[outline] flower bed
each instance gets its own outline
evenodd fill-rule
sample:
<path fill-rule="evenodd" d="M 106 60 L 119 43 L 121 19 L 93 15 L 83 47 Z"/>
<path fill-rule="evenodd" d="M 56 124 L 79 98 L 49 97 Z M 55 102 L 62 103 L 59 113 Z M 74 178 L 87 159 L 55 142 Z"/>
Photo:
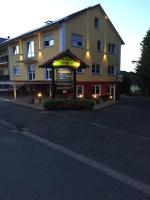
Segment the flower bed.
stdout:
<path fill-rule="evenodd" d="M 90 110 L 92 109 L 94 105 L 94 101 L 87 99 L 74 99 L 76 100 L 72 99 L 71 100 L 65 99 L 52 99 L 50 100 L 46 100 L 43 105 L 46 110 Z"/>

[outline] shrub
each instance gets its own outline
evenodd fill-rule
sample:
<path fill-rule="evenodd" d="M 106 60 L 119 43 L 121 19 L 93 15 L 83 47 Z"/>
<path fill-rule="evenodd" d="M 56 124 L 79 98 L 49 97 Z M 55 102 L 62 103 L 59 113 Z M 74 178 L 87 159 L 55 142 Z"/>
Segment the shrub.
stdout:
<path fill-rule="evenodd" d="M 43 105 L 46 110 L 88 110 L 92 109 L 92 108 L 94 105 L 94 101 L 87 99 L 74 99 L 76 100 L 72 99 L 71 100 L 65 99 L 52 99 L 50 100 L 46 100 Z"/>

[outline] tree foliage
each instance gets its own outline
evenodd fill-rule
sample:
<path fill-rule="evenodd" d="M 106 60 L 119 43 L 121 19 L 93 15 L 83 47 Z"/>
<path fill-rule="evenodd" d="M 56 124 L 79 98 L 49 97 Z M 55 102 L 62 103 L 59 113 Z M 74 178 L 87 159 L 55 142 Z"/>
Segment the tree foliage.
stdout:
<path fill-rule="evenodd" d="M 136 71 L 138 79 L 139 87 L 140 85 L 143 94 L 147 96 L 150 96 L 150 28 L 147 32 L 146 36 L 144 37 L 142 42 L 141 43 L 141 58 L 138 60 L 136 68 Z"/>

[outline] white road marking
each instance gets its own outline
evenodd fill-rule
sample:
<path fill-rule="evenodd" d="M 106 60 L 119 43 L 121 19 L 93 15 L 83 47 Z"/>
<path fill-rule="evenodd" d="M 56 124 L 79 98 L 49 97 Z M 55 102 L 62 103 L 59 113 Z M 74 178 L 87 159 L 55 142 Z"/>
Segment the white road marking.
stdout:
<path fill-rule="evenodd" d="M 14 101 L 15 100 L 3 99 L 5 98 L 0 98 L 0 100 L 8 102 Z"/>
<path fill-rule="evenodd" d="M 20 132 L 16 130 L 11 129 L 13 130 L 10 130 L 10 132 L 16 133 Z"/>
<path fill-rule="evenodd" d="M 119 181 L 145 193 L 148 195 L 150 195 L 150 186 L 139 181 L 127 175 L 113 169 L 107 166 L 93 160 L 87 157 L 77 153 L 65 147 L 52 142 L 39 136 L 33 134 L 26 131 L 22 131 L 21 133 L 30 138 L 45 145 L 50 148 L 54 149 L 67 155 L 72 158 L 98 170 L 111 177 Z"/>
<path fill-rule="evenodd" d="M 150 140 L 150 138 L 143 136 L 138 135 L 133 133 L 118 129 L 116 129 L 105 126 L 95 123 L 88 123 L 93 126 L 102 128 L 107 129 L 114 131 L 116 132 L 112 133 L 113 134 L 118 134 L 123 136 L 123 134 L 130 136 L 135 137 L 139 139 L 146 140 Z"/>

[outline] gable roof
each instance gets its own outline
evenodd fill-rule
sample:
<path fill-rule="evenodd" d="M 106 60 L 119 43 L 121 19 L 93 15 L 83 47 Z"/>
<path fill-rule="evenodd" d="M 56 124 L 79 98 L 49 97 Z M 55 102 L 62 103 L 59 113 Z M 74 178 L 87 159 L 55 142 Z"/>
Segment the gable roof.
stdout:
<path fill-rule="evenodd" d="M 65 57 L 70 57 L 68 58 L 72 59 L 77 62 L 80 63 L 80 67 L 78 68 L 89 68 L 89 67 L 85 62 L 80 59 L 68 49 L 60 53 L 54 57 L 45 62 L 41 65 L 38 67 L 45 68 L 53 67 L 53 64 L 56 60 L 61 59 Z"/>
<path fill-rule="evenodd" d="M 7 42 L 9 43 L 7 44 L 14 42 L 18 40 L 29 36 L 35 33 L 39 33 L 37 32 L 42 31 L 49 29 L 54 29 L 58 27 L 63 23 L 72 19 L 86 12 L 87 11 L 91 10 L 95 8 L 99 8 L 100 11 L 104 17 L 104 18 L 107 17 L 107 20 L 109 24 L 115 33 L 118 38 L 120 39 L 122 45 L 123 43 L 124 45 L 124 42 L 119 34 L 112 23 L 107 16 L 104 10 L 101 6 L 100 4 L 96 4 L 98 5 L 88 7 L 84 9 L 69 15 L 63 18 L 52 22 L 53 21 L 49 21 L 47 22 L 51 22 L 39 28 L 37 28 L 28 32 L 27 32 L 16 37 L 6 41 Z"/>

